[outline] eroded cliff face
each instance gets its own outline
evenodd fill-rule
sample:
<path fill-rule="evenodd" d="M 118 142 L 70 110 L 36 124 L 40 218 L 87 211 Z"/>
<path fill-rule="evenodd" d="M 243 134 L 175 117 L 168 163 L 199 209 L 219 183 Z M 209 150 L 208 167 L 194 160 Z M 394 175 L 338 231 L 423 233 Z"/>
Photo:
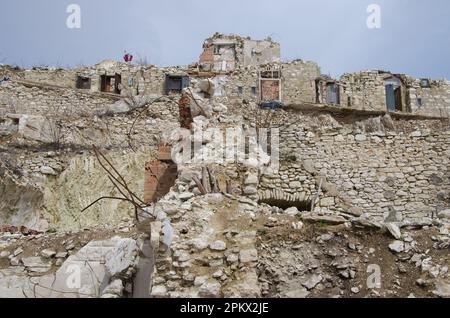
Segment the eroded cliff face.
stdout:
<path fill-rule="evenodd" d="M 39 187 L 24 181 L 5 174 L 0 181 L 0 224 L 9 224 L 19 226 L 25 226 L 31 228 L 41 228 L 41 218 L 44 199 L 44 195 Z"/>
<path fill-rule="evenodd" d="M 1 216 L 0 223 L 18 226 L 26 226 L 34 229 L 43 230 L 53 229 L 58 230 L 78 230 L 91 227 L 100 224 L 116 224 L 123 220 L 131 217 L 133 212 L 129 205 L 121 201 L 115 200 L 104 200 L 82 213 L 83 209 L 102 196 L 117 196 L 121 194 L 112 186 L 107 174 L 100 165 L 95 156 L 87 153 L 83 155 L 75 155 L 66 161 L 67 155 L 59 158 L 65 162 L 65 169 L 59 173 L 47 162 L 48 158 L 43 156 L 36 160 L 38 172 L 27 177 L 4 177 L 0 182 L 0 194 L 2 198 L 0 205 Z M 143 167 L 152 155 L 151 151 L 140 150 L 136 152 L 119 153 L 111 155 L 111 161 L 118 171 L 122 174 L 133 191 L 142 196 L 143 190 Z"/>

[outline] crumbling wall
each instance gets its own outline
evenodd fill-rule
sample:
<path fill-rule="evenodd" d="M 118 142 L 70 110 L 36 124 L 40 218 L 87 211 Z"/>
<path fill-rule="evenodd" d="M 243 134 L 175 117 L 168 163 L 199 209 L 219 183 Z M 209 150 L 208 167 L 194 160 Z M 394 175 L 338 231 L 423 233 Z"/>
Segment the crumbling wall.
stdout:
<path fill-rule="evenodd" d="M 281 82 L 280 86 L 281 96 L 281 101 L 285 104 L 314 103 L 316 98 L 315 91 L 315 80 L 320 74 L 320 70 L 317 64 L 312 62 L 299 61 L 279 64 L 278 63 L 265 65 L 269 69 L 276 69 L 281 71 Z M 257 102 L 261 101 L 261 93 L 260 70 L 265 69 L 265 66 L 257 66 L 255 67 L 249 67 L 244 70 L 238 70 L 229 75 L 227 80 L 222 86 L 227 97 L 233 100 L 243 100 Z"/>
<path fill-rule="evenodd" d="M 284 104 L 288 104 L 315 103 L 316 99 L 315 88 L 315 79 L 320 76 L 320 67 L 315 63 L 306 61 L 298 60 L 291 62 L 282 64 L 282 100 Z"/>
<path fill-rule="evenodd" d="M 384 78 L 380 75 L 378 71 L 369 71 L 350 74 L 345 74 L 340 78 L 341 90 L 341 101 L 350 108 L 359 110 L 376 111 L 387 111 Z"/>
<path fill-rule="evenodd" d="M 277 173 L 264 175 L 259 190 L 260 199 L 280 199 L 292 202 L 313 199 L 319 191 L 319 179 L 324 178 L 329 184 L 324 183 L 314 212 L 329 214 L 337 213 L 354 214 L 349 208 L 354 207 L 376 220 L 384 220 L 393 209 L 403 221 L 418 222 L 430 219 L 433 213 L 440 207 L 449 205 L 448 199 L 444 199 L 449 190 L 449 181 L 450 135 L 440 121 L 427 121 L 419 123 L 414 123 L 409 131 L 377 131 L 353 129 L 343 126 L 328 130 L 316 130 L 299 123 L 282 130 L 281 137 L 281 170 Z M 397 123 L 400 127 L 404 122 Z"/>
<path fill-rule="evenodd" d="M 413 114 L 438 117 L 450 117 L 450 82 L 445 80 L 436 80 L 438 81 L 426 80 L 429 82 L 429 86 L 422 85 L 422 80 L 418 79 L 414 79 L 410 78 L 408 91 L 410 103 L 410 107 Z"/>
<path fill-rule="evenodd" d="M 0 108 L 18 113 L 27 114 L 34 114 L 47 116 L 51 116 L 57 113 L 84 114 L 91 114 L 95 111 L 103 108 L 114 101 L 109 98 L 85 93 L 79 90 L 48 87 L 35 87 L 14 82 L 6 82 L 0 86 Z M 15 109 L 11 109 L 12 105 Z"/>
<path fill-rule="evenodd" d="M 36 82 L 42 84 L 53 85 L 65 87 L 70 88 L 75 88 L 75 69 L 49 68 L 41 68 L 37 67 L 37 68 L 28 69 L 24 71 L 23 80 L 27 81 Z"/>
<path fill-rule="evenodd" d="M 118 73 L 121 77 L 120 95 L 124 96 L 148 94 L 163 95 L 164 90 L 165 74 L 176 71 L 176 68 L 158 68 L 152 65 L 139 65 L 127 63 L 123 63 L 107 60 L 88 68 L 79 69 L 76 74 L 91 79 L 91 92 L 101 92 L 101 76 L 104 75 L 113 76 Z"/>
<path fill-rule="evenodd" d="M 442 80 L 415 79 L 405 75 L 396 75 L 388 72 L 376 71 L 368 71 L 350 74 L 345 74 L 341 77 L 340 82 L 341 106 L 359 110 L 376 111 L 386 112 L 387 108 L 385 80 L 395 77 L 401 81 L 401 110 L 396 109 L 397 112 L 410 113 L 416 115 L 447 118 L 450 113 L 450 85 L 448 81 Z M 422 81 L 425 81 L 425 86 Z"/>
<path fill-rule="evenodd" d="M 221 73 L 231 72 L 238 69 L 243 69 L 249 67 L 255 67 L 264 64 L 278 62 L 280 61 L 280 45 L 269 38 L 262 40 L 253 40 L 248 37 L 246 38 L 235 35 L 226 35 L 217 33 L 206 40 L 203 46 L 203 51 L 200 57 L 199 64 L 200 71 L 216 72 Z"/>
<path fill-rule="evenodd" d="M 268 39 L 257 41 L 259 40 L 244 40 L 243 53 L 243 67 L 256 66 L 276 62 L 280 62 L 281 51 L 279 43 L 273 42 L 271 38 L 266 38 Z"/>
<path fill-rule="evenodd" d="M 229 99 L 236 101 L 238 100 L 257 101 L 259 100 L 260 92 L 259 84 L 258 82 L 259 76 L 257 68 L 251 67 L 245 72 L 238 71 L 234 72 L 228 77 L 228 81 L 222 86 L 225 94 Z"/>
<path fill-rule="evenodd" d="M 18 67 L 14 67 L 6 65 L 0 65 L 0 77 L 9 76 L 13 79 L 18 80 L 31 82 L 35 82 L 41 84 L 52 85 L 70 88 L 75 88 L 75 69 L 52 68 L 48 67 L 35 67 L 28 69 L 23 69 Z"/>

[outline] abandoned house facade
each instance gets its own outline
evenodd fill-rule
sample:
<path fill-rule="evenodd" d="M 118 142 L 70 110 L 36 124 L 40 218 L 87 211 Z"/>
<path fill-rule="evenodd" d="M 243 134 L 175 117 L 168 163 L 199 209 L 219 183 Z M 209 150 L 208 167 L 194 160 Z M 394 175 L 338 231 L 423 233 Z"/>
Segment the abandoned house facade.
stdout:
<path fill-rule="evenodd" d="M 160 68 L 152 65 L 139 65 L 107 60 L 93 66 L 68 69 L 35 68 L 26 70 L 4 66 L 0 67 L 0 75 L 11 75 L 14 81 L 28 82 L 73 89 L 77 91 L 116 98 L 139 95 L 177 95 L 182 93 L 184 89 L 195 85 L 198 79 L 209 79 L 214 88 L 214 96 L 226 96 L 232 101 L 250 101 L 260 103 L 279 103 L 285 106 L 313 106 L 324 105 L 339 109 L 386 113 L 410 114 L 437 118 L 448 117 L 450 113 L 450 82 L 446 80 L 416 79 L 406 75 L 380 71 L 366 71 L 342 75 L 339 80 L 321 74 L 319 66 L 313 62 L 300 60 L 281 62 L 280 45 L 269 38 L 262 40 L 254 40 L 234 35 L 225 35 L 217 33 L 204 42 L 199 62 L 186 66 Z"/>

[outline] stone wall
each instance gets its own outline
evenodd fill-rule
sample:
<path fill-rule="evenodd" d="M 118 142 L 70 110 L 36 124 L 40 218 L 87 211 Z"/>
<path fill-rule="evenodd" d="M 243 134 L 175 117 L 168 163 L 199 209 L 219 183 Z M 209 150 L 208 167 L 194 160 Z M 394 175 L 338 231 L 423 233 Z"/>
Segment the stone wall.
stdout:
<path fill-rule="evenodd" d="M 294 125 L 281 132 L 281 170 L 277 173 L 264 175 L 258 192 L 261 199 L 281 200 L 295 202 L 313 200 L 319 189 L 318 176 L 326 178 L 315 211 L 321 213 L 335 213 L 354 214 L 355 208 L 380 221 L 387 217 L 390 211 L 396 211 L 403 220 L 414 222 L 431 216 L 438 206 L 450 204 L 442 198 L 449 190 L 449 179 L 450 135 L 448 130 L 436 128 L 443 125 L 438 121 L 428 121 L 420 123 L 413 123 L 408 131 L 363 132 L 357 129 L 353 130 L 343 126 L 331 130 L 316 131 L 305 125 Z"/>
<path fill-rule="evenodd" d="M 372 111 L 387 111 L 385 89 L 383 77 L 376 71 L 370 71 L 364 72 L 343 75 L 340 80 L 341 84 L 340 89 L 341 105 L 343 104 L 353 109 Z"/>
<path fill-rule="evenodd" d="M 254 40 L 234 35 L 225 35 L 217 33 L 206 40 L 203 46 L 203 51 L 199 60 L 199 67 L 201 71 L 211 71 L 220 73 L 233 71 L 250 67 L 256 67 L 263 64 L 278 62 L 280 61 L 280 45 L 269 38 L 262 40 Z"/>
<path fill-rule="evenodd" d="M 443 117 L 450 117 L 450 82 L 445 80 L 430 81 L 430 87 L 422 87 L 420 79 L 410 79 L 408 91 L 410 102 L 410 107 L 413 114 L 428 116 Z"/>
<path fill-rule="evenodd" d="M 320 74 L 320 70 L 317 64 L 312 62 L 307 62 L 299 60 L 294 62 L 271 65 L 277 69 L 281 69 L 281 101 L 287 105 L 292 104 L 311 103 L 315 103 L 315 80 Z M 229 99 L 236 100 L 243 100 L 257 102 L 261 100 L 261 91 L 259 73 L 259 67 L 249 67 L 244 71 L 236 71 L 231 74 L 220 84 L 220 88 Z"/>
<path fill-rule="evenodd" d="M 282 100 L 284 104 L 315 103 L 316 99 L 315 88 L 315 79 L 320 76 L 320 67 L 315 63 L 306 61 L 299 60 L 288 63 L 282 63 Z"/>
<path fill-rule="evenodd" d="M 30 69 L 22 69 L 17 67 L 13 67 L 5 65 L 1 65 L 0 68 L 0 77 L 9 76 L 16 80 L 28 81 L 43 84 L 60 86 L 70 88 L 75 88 L 75 77 L 76 70 L 74 69 L 51 68 L 45 67 L 34 67 Z"/>
<path fill-rule="evenodd" d="M 104 96 L 89 94 L 79 90 L 49 87 L 35 87 L 22 84 L 15 82 L 6 82 L 0 86 L 0 109 L 3 109 L 3 112 L 15 112 L 25 114 L 54 115 L 58 113 L 75 114 L 92 114 L 94 111 L 99 110 L 114 102 L 114 99 Z"/>
<path fill-rule="evenodd" d="M 345 74 L 341 77 L 339 82 L 340 88 L 341 106 L 359 110 L 376 111 L 387 112 L 385 80 L 395 77 L 401 80 L 401 94 L 402 108 L 401 112 L 425 116 L 447 118 L 450 113 L 450 83 L 446 80 L 430 80 L 426 79 L 429 85 L 425 87 L 422 83 L 423 79 L 417 79 L 404 75 L 395 75 L 388 72 L 376 71 L 366 71 L 357 73 Z"/>

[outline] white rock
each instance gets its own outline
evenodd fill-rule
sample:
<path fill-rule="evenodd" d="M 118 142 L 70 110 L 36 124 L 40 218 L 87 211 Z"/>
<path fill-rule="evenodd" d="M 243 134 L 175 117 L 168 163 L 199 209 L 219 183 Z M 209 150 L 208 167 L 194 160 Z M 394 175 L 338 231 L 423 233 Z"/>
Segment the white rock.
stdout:
<path fill-rule="evenodd" d="M 289 291 L 284 293 L 284 296 L 287 298 L 297 298 L 302 299 L 307 297 L 310 293 L 306 288 L 297 288 L 299 289 L 291 290 Z"/>
<path fill-rule="evenodd" d="M 243 263 L 249 263 L 254 262 L 258 260 L 258 253 L 256 249 L 249 249 L 245 250 L 241 250 L 239 256 L 240 262 Z"/>
<path fill-rule="evenodd" d="M 293 229 L 296 230 L 300 230 L 304 227 L 304 223 L 300 221 L 296 222 L 293 222 L 292 225 Z"/>
<path fill-rule="evenodd" d="M 153 286 L 151 293 L 151 297 L 158 298 L 168 297 L 167 296 L 167 288 L 163 285 Z"/>
<path fill-rule="evenodd" d="M 301 284 L 306 288 L 309 290 L 313 289 L 321 282 L 323 278 L 321 275 L 317 275 L 313 274 L 305 277 L 301 280 Z"/>
<path fill-rule="evenodd" d="M 387 229 L 390 233 L 396 240 L 400 240 L 402 238 L 402 234 L 400 229 L 399 226 L 394 223 L 386 223 L 385 225 Z"/>
<path fill-rule="evenodd" d="M 19 266 L 20 264 L 20 260 L 18 258 L 14 257 L 10 259 L 10 262 L 11 266 Z"/>
<path fill-rule="evenodd" d="M 210 280 L 212 281 L 207 281 L 200 287 L 199 291 L 199 295 L 202 297 L 211 297 L 216 298 L 220 296 L 221 286 L 219 282 Z"/>
<path fill-rule="evenodd" d="M 398 241 L 395 241 L 389 245 L 389 248 L 392 252 L 399 253 L 403 252 L 405 250 L 405 246 L 404 242 L 400 241 L 396 240 Z"/>
<path fill-rule="evenodd" d="M 28 270 L 32 272 L 43 273 L 48 272 L 51 268 L 51 262 L 49 261 L 44 261 L 39 257 L 26 257 L 28 258 L 23 258 L 22 261 L 24 265 Z"/>
<path fill-rule="evenodd" d="M 351 287 L 351 292 L 355 294 L 358 294 L 360 291 L 361 290 L 357 287 L 353 287 L 352 289 Z"/>
<path fill-rule="evenodd" d="M 124 288 L 122 280 L 118 279 L 116 279 L 111 283 L 104 289 L 102 293 L 102 298 L 104 294 L 105 295 L 114 295 L 118 297 L 122 297 Z"/>
<path fill-rule="evenodd" d="M 450 283 L 447 282 L 441 279 L 437 281 L 436 280 L 435 287 L 436 288 L 433 292 L 433 294 L 439 297 L 445 298 L 449 298 L 450 296 Z"/>
<path fill-rule="evenodd" d="M 108 259 L 105 265 L 107 270 L 111 276 L 114 276 L 124 272 L 125 271 L 134 264 L 134 259 L 138 252 L 138 248 L 135 240 L 126 238 L 125 239 L 113 238 L 117 242 L 114 249 L 111 254 L 108 255 Z"/>
<path fill-rule="evenodd" d="M 253 174 L 248 176 L 247 177 L 245 181 L 245 185 L 257 185 L 259 183 L 258 178 L 258 176 Z"/>
<path fill-rule="evenodd" d="M 359 142 L 362 142 L 367 140 L 367 137 L 365 135 L 359 134 L 355 136 L 355 140 Z"/>
<path fill-rule="evenodd" d="M 58 258 L 65 258 L 69 255 L 68 254 L 67 252 L 61 252 L 57 253 L 55 257 Z"/>
<path fill-rule="evenodd" d="M 300 213 L 298 209 L 296 207 L 293 207 L 286 209 L 284 212 L 289 215 L 291 216 L 295 216 L 299 214 Z"/>
<path fill-rule="evenodd" d="M 14 258 L 15 257 L 21 254 L 22 252 L 23 254 L 23 249 L 21 248 L 16 249 L 13 253 Z"/>
<path fill-rule="evenodd" d="M 254 186 L 246 186 L 244 189 L 244 194 L 248 195 L 252 195 L 257 193 L 258 192 L 256 187 Z"/>
<path fill-rule="evenodd" d="M 446 219 L 450 220 L 450 209 L 446 209 L 448 210 L 444 210 L 438 213 L 438 217 L 441 219 Z"/>
<path fill-rule="evenodd" d="M 187 201 L 194 197 L 194 194 L 190 192 L 185 192 L 179 195 L 179 199 L 182 201 Z"/>
<path fill-rule="evenodd" d="M 220 240 L 214 242 L 209 245 L 209 248 L 214 251 L 223 251 L 227 249 L 226 243 Z"/>
<path fill-rule="evenodd" d="M 127 277 L 130 267 L 135 268 L 135 257 L 138 251 L 136 242 L 133 239 L 116 237 L 111 239 L 103 241 L 92 241 L 86 245 L 76 253 L 68 258 L 57 271 L 54 277 L 42 286 L 49 288 L 50 292 L 49 298 L 57 298 L 100 297 L 103 286 L 109 285 L 110 279 L 114 276 Z M 67 282 L 71 280 L 74 273 L 78 273 L 79 279 L 68 285 Z"/>
<path fill-rule="evenodd" d="M 208 280 L 208 276 L 196 276 L 194 282 L 194 286 L 201 286 Z"/>
<path fill-rule="evenodd" d="M 46 249 L 41 251 L 41 256 L 45 258 L 51 258 L 56 255 L 56 251 L 48 249 Z"/>
<path fill-rule="evenodd" d="M 235 263 L 239 261 L 239 256 L 236 254 L 231 254 L 227 257 L 227 261 L 230 263 Z"/>
<path fill-rule="evenodd" d="M 52 168 L 48 166 L 43 166 L 40 168 L 40 172 L 45 175 L 57 175 L 56 171 Z"/>

